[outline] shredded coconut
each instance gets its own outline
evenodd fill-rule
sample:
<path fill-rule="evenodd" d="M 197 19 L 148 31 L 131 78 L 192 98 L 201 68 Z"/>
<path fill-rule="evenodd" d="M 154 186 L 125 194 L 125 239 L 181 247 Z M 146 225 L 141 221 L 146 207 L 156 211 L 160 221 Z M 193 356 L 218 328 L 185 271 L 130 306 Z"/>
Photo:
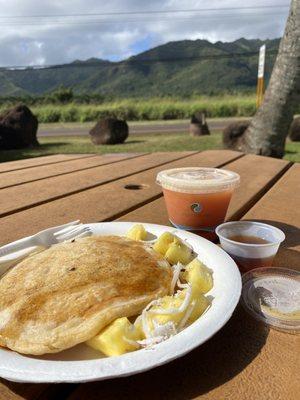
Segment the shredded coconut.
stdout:
<path fill-rule="evenodd" d="M 191 285 L 186 285 L 186 294 L 184 299 L 180 307 L 174 307 L 167 309 L 157 308 L 159 309 L 153 310 L 149 310 L 149 313 L 154 314 L 158 314 L 163 315 L 180 313 L 185 311 L 188 306 L 189 305 L 192 294 L 192 289 Z"/>
<path fill-rule="evenodd" d="M 157 321 L 153 320 L 154 330 L 153 329 L 154 337 L 163 336 L 164 338 L 168 338 L 171 336 L 175 335 L 177 332 L 174 322 L 170 321 L 166 323 L 162 324 L 159 324 Z"/>
<path fill-rule="evenodd" d="M 147 305 L 143 311 L 141 316 L 142 320 L 142 324 L 143 330 L 145 334 L 146 338 L 150 338 L 152 336 L 151 333 L 148 323 L 147 314 L 147 312 L 152 306 L 157 305 L 159 304 L 159 300 L 154 300 Z"/>
<path fill-rule="evenodd" d="M 173 294 L 175 289 L 176 284 L 179 279 L 179 276 L 181 271 L 184 267 L 184 265 L 179 262 L 177 264 L 172 267 L 173 271 L 173 276 L 171 284 L 170 293 Z"/>
<path fill-rule="evenodd" d="M 162 336 L 158 337 L 149 338 L 142 340 L 138 341 L 138 345 L 139 344 L 144 348 L 150 348 L 155 345 L 159 343 L 160 343 L 166 339 Z"/>

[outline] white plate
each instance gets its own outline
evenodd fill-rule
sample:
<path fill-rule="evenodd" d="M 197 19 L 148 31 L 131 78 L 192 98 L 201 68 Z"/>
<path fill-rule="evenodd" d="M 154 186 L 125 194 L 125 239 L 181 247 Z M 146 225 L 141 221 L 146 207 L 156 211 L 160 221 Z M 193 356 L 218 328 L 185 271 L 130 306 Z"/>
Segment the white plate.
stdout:
<path fill-rule="evenodd" d="M 191 233 L 164 226 L 149 224 L 144 223 L 146 230 L 156 236 L 166 231 L 175 232 L 180 238 L 185 239 L 192 245 L 199 258 L 203 261 L 213 270 L 214 287 L 208 294 L 214 297 L 211 308 L 193 324 L 176 335 L 150 349 L 144 349 L 114 357 L 101 357 L 99 353 L 82 344 L 68 350 L 55 354 L 40 357 L 26 356 L 1 348 L 0 353 L 0 376 L 6 379 L 19 382 L 86 382 L 130 375 L 142 372 L 166 363 L 183 355 L 205 342 L 217 332 L 230 318 L 239 300 L 241 291 L 241 276 L 235 263 L 222 249 L 205 239 Z M 129 222 L 110 222 L 89 224 L 94 234 L 108 234 L 123 235 L 134 224 Z"/>

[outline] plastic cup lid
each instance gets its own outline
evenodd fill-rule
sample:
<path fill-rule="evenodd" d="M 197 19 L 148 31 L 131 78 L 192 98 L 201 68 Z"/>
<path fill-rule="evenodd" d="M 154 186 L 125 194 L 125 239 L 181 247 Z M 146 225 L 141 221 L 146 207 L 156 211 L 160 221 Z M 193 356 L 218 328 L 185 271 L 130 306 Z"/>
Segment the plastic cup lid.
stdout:
<path fill-rule="evenodd" d="M 242 278 L 243 282 L 243 286 L 241 300 L 242 304 L 247 311 L 258 320 L 276 329 L 292 333 L 300 333 L 300 272 L 283 268 L 269 267 L 267 268 L 258 268 L 245 273 Z"/>
<path fill-rule="evenodd" d="M 231 171 L 216 168 L 196 167 L 188 167 L 186 168 L 179 168 L 164 170 L 158 173 L 156 181 L 164 188 L 167 189 L 180 192 L 195 193 L 204 193 L 215 192 L 232 189 L 238 185 L 241 177 L 236 173 Z"/>

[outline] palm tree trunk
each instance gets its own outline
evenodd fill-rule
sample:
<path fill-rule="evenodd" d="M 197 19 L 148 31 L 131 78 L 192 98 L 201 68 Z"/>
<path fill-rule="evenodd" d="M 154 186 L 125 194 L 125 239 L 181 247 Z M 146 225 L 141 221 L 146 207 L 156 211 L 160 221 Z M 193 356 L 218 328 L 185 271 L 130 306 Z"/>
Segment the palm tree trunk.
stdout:
<path fill-rule="evenodd" d="M 284 156 L 285 141 L 292 121 L 296 106 L 300 104 L 300 0 L 292 0 L 283 38 L 281 40 L 278 53 L 268 87 L 265 93 L 264 100 L 261 106 L 257 111 L 243 137 L 241 146 L 241 150 L 245 152 L 280 158 Z"/>

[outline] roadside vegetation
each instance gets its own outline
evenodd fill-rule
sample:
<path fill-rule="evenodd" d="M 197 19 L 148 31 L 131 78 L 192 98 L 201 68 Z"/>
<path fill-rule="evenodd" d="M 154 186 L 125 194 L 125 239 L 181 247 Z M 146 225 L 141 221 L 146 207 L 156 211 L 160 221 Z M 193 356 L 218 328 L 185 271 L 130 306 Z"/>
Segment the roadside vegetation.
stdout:
<path fill-rule="evenodd" d="M 212 118 L 233 117 L 248 117 L 254 115 L 255 111 L 255 96 L 247 94 L 230 94 L 207 96 L 200 96 L 183 99 L 171 97 L 144 99 L 135 98 L 119 100 L 104 98 L 99 95 L 78 95 L 74 96 L 71 90 L 61 88 L 55 92 L 41 97 L 19 97 L 0 98 L 0 112 L 19 103 L 23 103 L 29 106 L 32 111 L 37 117 L 40 123 L 69 122 L 83 122 L 96 121 L 102 118 L 112 116 L 130 121 L 172 120 L 179 119 L 189 119 L 194 112 L 201 110 L 205 110 L 208 117 Z"/>
<path fill-rule="evenodd" d="M 205 97 L 193 100 L 152 99 L 150 100 L 125 100 L 97 105 L 76 105 L 74 104 L 62 106 L 46 106 L 34 107 L 32 111 L 36 114 L 40 122 L 83 122 L 94 121 L 105 117 L 112 116 L 130 121 L 157 120 L 188 119 L 196 111 L 205 109 L 208 117 L 214 118 L 218 117 L 251 116 L 255 113 L 255 99 L 247 97 L 231 97 L 227 96 L 223 98 L 214 97 L 210 98 Z"/>
<path fill-rule="evenodd" d="M 0 113 L 5 110 L 21 103 L 26 104 L 38 118 L 39 123 L 94 122 L 102 118 L 109 117 L 114 117 L 131 121 L 146 121 L 190 119 L 193 113 L 205 110 L 208 118 L 245 117 L 250 117 L 254 115 L 256 110 L 255 97 L 254 93 L 239 92 L 215 94 L 199 96 L 193 95 L 186 97 L 166 96 L 154 98 L 128 98 L 126 99 L 114 98 L 108 95 L 104 96 L 100 94 L 74 94 L 71 88 L 60 87 L 52 92 L 43 95 L 35 96 L 18 96 L 0 97 Z M 299 106 L 296 112 L 300 112 Z"/>
<path fill-rule="evenodd" d="M 248 96 L 226 96 L 222 97 L 201 97 L 197 99 L 187 100 L 160 99 L 142 100 L 136 99 L 122 100 L 99 104 L 78 104 L 74 103 L 64 104 L 43 104 L 30 107 L 32 111 L 37 117 L 40 123 L 65 122 L 84 122 L 95 121 L 105 117 L 112 116 L 129 121 L 156 120 L 189 119 L 194 112 L 205 109 L 209 118 L 224 117 L 237 117 L 242 116 L 247 117 L 252 116 L 255 112 L 255 98 Z M 0 112 L 8 107 L 5 103 L 1 105 Z"/>

